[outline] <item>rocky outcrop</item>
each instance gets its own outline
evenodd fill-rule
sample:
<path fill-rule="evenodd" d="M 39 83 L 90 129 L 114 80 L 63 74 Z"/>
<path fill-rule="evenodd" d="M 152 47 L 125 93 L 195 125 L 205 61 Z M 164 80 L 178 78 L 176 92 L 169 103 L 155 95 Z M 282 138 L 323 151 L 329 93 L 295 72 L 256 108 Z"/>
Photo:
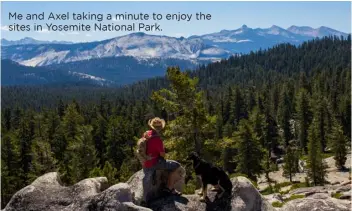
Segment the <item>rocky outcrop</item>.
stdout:
<path fill-rule="evenodd" d="M 247 178 L 243 177 L 237 177 L 231 179 L 233 186 L 232 195 L 224 195 L 222 198 L 218 199 L 215 192 L 208 191 L 208 200 L 204 203 L 199 201 L 199 195 L 189 195 L 177 196 L 165 197 L 155 200 L 150 203 L 150 207 L 154 210 L 163 211 L 182 211 L 195 210 L 218 211 L 276 211 L 260 194 L 257 190 Z"/>
<path fill-rule="evenodd" d="M 144 174 L 142 170 L 133 175 L 127 183 L 130 185 L 132 194 L 134 195 L 134 202 L 139 205 L 145 199 L 147 193 L 153 199 L 149 201 L 149 207 L 153 210 L 164 211 L 187 210 L 223 210 L 254 211 L 258 210 L 267 211 L 275 210 L 271 205 L 264 200 L 260 194 L 248 179 L 244 177 L 238 177 L 232 179 L 233 186 L 232 195 L 225 196 L 217 200 L 215 192 L 208 191 L 208 196 L 209 200 L 205 203 L 199 201 L 200 197 L 197 195 L 193 195 L 171 196 L 158 192 L 158 189 L 166 177 L 162 172 L 158 172 L 157 175 L 158 181 L 162 181 L 155 185 L 151 182 L 152 176 Z M 184 183 L 184 171 L 182 168 L 179 173 L 182 178 L 176 186 L 176 190 L 182 191 Z M 145 180 L 144 188 L 149 191 L 143 192 L 143 180 Z"/>
<path fill-rule="evenodd" d="M 140 170 L 133 175 L 127 182 L 131 189 L 131 191 L 134 196 L 134 203 L 139 205 L 143 202 L 151 201 L 152 200 L 163 196 L 163 192 L 159 191 L 166 185 L 167 181 L 168 173 L 164 171 L 156 171 L 156 173 L 154 176 L 152 171 L 148 171 Z M 179 179 L 175 186 L 175 189 L 182 193 L 185 182 L 185 169 L 182 167 L 178 169 Z"/>
<path fill-rule="evenodd" d="M 274 211 L 276 210 L 258 191 L 246 177 L 237 177 L 231 179 L 233 185 L 232 194 L 223 195 L 220 199 L 216 197 L 216 192 L 208 191 L 208 199 L 205 203 L 199 201 L 200 197 L 195 194 L 178 196 L 161 194 L 157 197 L 149 201 L 149 209 L 140 205 L 143 199 L 145 193 L 153 192 L 155 188 L 161 184 L 166 175 L 159 172 L 157 177 L 160 177 L 160 183 L 146 187 L 146 191 L 144 192 L 142 182 L 144 178 L 149 178 L 149 175 L 145 175 L 143 171 L 139 171 L 132 176 L 127 183 L 119 183 L 107 188 L 107 179 L 104 177 L 91 178 L 83 180 L 72 186 L 66 187 L 61 184 L 58 173 L 54 172 L 48 173 L 38 178 L 31 184 L 17 192 L 12 198 L 4 210 L 7 211 L 40 211 L 44 210 L 49 211 L 92 211 L 96 210 L 103 211 L 150 211 L 154 210 L 163 211 L 189 211 L 193 210 L 206 211 Z M 281 208 L 276 209 L 282 211 L 296 211 L 317 210 L 326 211 L 330 210 L 343 211 L 348 210 L 352 203 L 348 200 L 333 199 L 323 186 L 315 188 L 298 189 L 289 194 L 303 194 L 307 196 L 306 198 L 293 200 L 288 202 Z M 183 179 L 177 186 L 180 191 L 183 187 Z M 282 197 L 274 196 L 275 200 L 282 201 Z M 180 175 L 184 175 L 183 169 L 179 171 Z"/>
<path fill-rule="evenodd" d="M 90 211 L 94 210 L 105 211 L 146 211 L 157 210 L 162 211 L 187 210 L 228 210 L 249 211 L 253 210 L 274 211 L 274 208 L 264 200 L 257 190 L 253 186 L 249 180 L 243 177 L 232 178 L 233 187 L 233 191 L 231 195 L 224 195 L 221 199 L 217 199 L 215 192 L 208 192 L 209 199 L 206 203 L 200 202 L 198 195 L 186 195 L 180 196 L 160 195 L 149 203 L 151 209 L 145 207 L 139 206 L 144 195 L 142 182 L 144 178 L 149 178 L 149 175 L 145 175 L 143 171 L 139 171 L 132 176 L 127 183 L 120 183 L 107 188 L 107 179 L 103 177 L 85 179 L 72 186 L 68 187 L 62 186 L 57 172 L 48 173 L 36 179 L 33 183 L 17 192 L 12 198 L 3 211 L 23 211 L 27 210 L 36 211 L 42 210 L 51 211 L 56 211 L 60 210 L 67 211 Z M 176 186 L 178 190 L 182 190 L 185 180 L 181 180 Z M 161 184 L 158 184 L 147 187 L 146 192 L 154 191 L 153 187 Z M 184 173 L 182 168 L 179 173 L 184 179 Z M 160 172 L 159 177 L 165 178 L 164 174 Z"/>
<path fill-rule="evenodd" d="M 67 211 L 77 211 L 100 210 L 117 210 L 121 211 L 126 210 L 151 210 L 132 204 L 132 194 L 129 185 L 125 183 L 120 183 L 112 186 L 104 191 L 107 186 L 107 179 L 104 177 L 91 178 L 83 180 L 72 186 L 68 187 L 62 186 L 57 172 L 50 172 L 36 179 L 33 183 L 18 191 L 11 199 L 3 211 L 37 211 L 41 210 L 50 211 L 56 211 L 60 210 Z"/>
<path fill-rule="evenodd" d="M 283 203 L 284 201 L 283 196 L 279 193 L 275 193 L 273 194 L 265 195 L 263 196 L 268 202 L 269 203 L 271 204 L 275 202 Z"/>
<path fill-rule="evenodd" d="M 281 211 L 308 211 L 312 210 L 327 211 L 349 211 L 351 206 L 351 203 L 346 201 L 347 200 L 341 200 L 330 197 L 329 194 L 325 193 L 318 193 L 310 195 L 308 197 L 300 199 L 293 200 L 286 203 L 280 210 Z"/>
<path fill-rule="evenodd" d="M 299 194 L 307 196 L 305 197 L 318 193 L 325 193 L 327 194 L 329 189 L 328 187 L 322 186 L 316 186 L 314 187 L 310 187 L 298 188 L 293 190 L 288 193 L 291 194 L 297 194 L 295 195 Z"/>

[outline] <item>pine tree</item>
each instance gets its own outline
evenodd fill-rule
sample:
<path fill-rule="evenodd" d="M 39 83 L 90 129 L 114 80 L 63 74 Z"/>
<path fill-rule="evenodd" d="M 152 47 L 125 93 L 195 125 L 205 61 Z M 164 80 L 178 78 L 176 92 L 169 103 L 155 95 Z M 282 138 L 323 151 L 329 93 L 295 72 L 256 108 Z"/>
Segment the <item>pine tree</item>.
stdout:
<path fill-rule="evenodd" d="M 235 129 L 239 123 L 240 120 L 244 118 L 247 118 L 247 114 L 246 107 L 243 95 L 238 87 L 236 87 L 234 91 L 233 99 L 229 99 L 231 100 L 230 114 L 229 123 L 234 126 Z"/>
<path fill-rule="evenodd" d="M 99 161 L 99 166 L 103 166 L 105 162 L 105 158 L 104 156 L 106 148 L 105 143 L 107 131 L 108 124 L 105 118 L 100 115 L 98 115 L 98 119 L 93 123 L 93 138 L 95 146 L 96 151 L 97 153 L 97 157 Z"/>
<path fill-rule="evenodd" d="M 54 153 L 51 151 L 51 147 L 47 139 L 45 139 L 42 137 L 38 137 L 33 140 L 31 148 L 32 152 L 32 162 L 30 172 L 30 177 L 34 179 L 48 172 L 55 171 L 56 171 L 56 164 L 57 162 L 54 157 Z"/>
<path fill-rule="evenodd" d="M 256 106 L 252 111 L 249 117 L 249 120 L 252 125 L 254 131 L 259 140 L 259 142 L 261 145 L 261 147 L 266 148 L 267 146 L 266 141 L 267 143 L 266 130 L 267 124 L 265 120 L 265 117 Z"/>
<path fill-rule="evenodd" d="M 9 134 L 2 137 L 1 140 L 1 205 L 3 208 L 10 199 L 12 195 L 20 188 L 21 188 L 25 185 L 21 178 L 22 173 L 20 166 L 21 165 L 20 160 L 20 154 L 19 143 L 15 136 Z"/>
<path fill-rule="evenodd" d="M 60 98 L 58 103 L 57 110 L 58 113 L 57 113 L 60 118 L 64 116 L 65 112 L 65 106 L 61 98 Z"/>
<path fill-rule="evenodd" d="M 324 152 L 326 148 L 328 140 L 328 135 L 331 134 L 332 125 L 331 123 L 333 120 L 329 105 L 325 98 L 319 96 L 315 96 L 313 102 L 315 104 L 314 109 L 313 117 L 315 120 L 317 125 L 316 130 L 317 128 L 317 137 L 319 141 L 320 139 L 321 148 L 322 152 Z"/>
<path fill-rule="evenodd" d="M 88 177 L 90 172 L 97 164 L 96 154 L 92 138 L 92 126 L 80 126 L 78 129 L 78 133 L 75 138 L 70 144 L 68 149 L 71 157 L 70 163 L 72 179 L 73 182 L 77 182 L 80 180 Z"/>
<path fill-rule="evenodd" d="M 224 106 L 222 110 L 222 116 L 223 114 L 222 118 L 224 122 L 224 124 L 229 122 L 230 114 L 231 104 L 231 100 L 233 97 L 233 92 L 231 87 L 229 85 L 228 90 L 228 92 L 226 97 L 225 98 L 224 102 Z"/>
<path fill-rule="evenodd" d="M 335 121 L 332 131 L 332 134 L 331 134 L 329 143 L 334 153 L 335 164 L 338 169 L 345 169 L 345 166 L 344 166 L 347 159 L 347 139 L 343 133 L 342 126 L 341 126 Z"/>
<path fill-rule="evenodd" d="M 47 138 L 51 141 L 53 140 L 58 128 L 60 125 L 60 118 L 58 114 L 55 113 L 57 112 L 49 112 L 47 117 L 45 121 L 46 127 L 46 134 Z"/>
<path fill-rule="evenodd" d="M 12 116 L 12 112 L 10 108 L 6 108 L 4 111 L 4 117 L 2 123 L 4 125 L 3 129 L 4 127 L 5 131 L 10 131 L 11 129 Z"/>
<path fill-rule="evenodd" d="M 167 76 L 171 83 L 170 86 L 171 90 L 163 89 L 153 93 L 152 99 L 167 110 L 167 112 L 176 116 L 174 120 L 168 122 L 168 130 L 165 131 L 165 135 L 172 140 L 169 147 L 173 149 L 173 152 L 183 154 L 182 158 L 187 156 L 186 155 L 192 146 L 194 151 L 200 153 L 202 146 L 202 139 L 200 138 L 205 132 L 209 133 L 211 131 L 206 131 L 202 130 L 209 121 L 204 102 L 203 93 L 197 91 L 198 78 L 190 78 L 187 72 L 185 73 L 181 72 L 179 68 L 167 68 Z M 186 141 L 192 141 L 191 143 L 187 143 Z M 215 127 L 208 127 L 210 128 L 216 128 Z"/>
<path fill-rule="evenodd" d="M 235 157 L 235 162 L 236 160 L 237 166 L 236 171 L 240 173 L 246 174 L 250 179 L 256 180 L 256 175 L 261 172 L 261 167 L 262 149 L 258 139 L 250 123 L 246 120 L 241 120 L 238 129 L 238 131 L 234 133 L 235 148 L 237 149 L 238 153 Z"/>
<path fill-rule="evenodd" d="M 278 117 L 280 125 L 283 131 L 283 137 L 284 145 L 287 146 L 289 142 L 292 138 L 291 124 L 290 123 L 292 113 L 290 108 L 291 106 L 291 102 L 288 93 L 285 91 L 283 91 L 281 95 L 279 107 L 279 112 Z"/>
<path fill-rule="evenodd" d="M 315 186 L 318 185 L 324 185 L 326 173 L 326 165 L 324 162 L 322 155 L 322 146 L 319 140 L 320 133 L 319 132 L 319 123 L 318 119 L 314 117 L 311 125 L 309 128 L 308 141 L 309 139 L 308 146 L 308 157 L 307 164 L 308 172 L 308 176 Z"/>
<path fill-rule="evenodd" d="M 16 107 L 16 110 L 15 108 L 14 113 L 12 121 L 13 121 L 12 124 L 12 125 L 14 129 L 18 129 L 20 124 L 21 119 L 23 115 L 23 110 L 18 107 Z"/>
<path fill-rule="evenodd" d="M 32 160 L 30 171 L 30 177 L 34 179 L 48 172 L 56 170 L 56 161 L 54 157 L 54 153 L 52 152 L 51 147 L 49 140 L 49 136 L 47 126 L 44 119 L 44 115 L 38 114 L 34 116 L 35 130 L 35 136 L 32 142 L 31 148 L 31 152 Z"/>
<path fill-rule="evenodd" d="M 292 182 L 292 178 L 298 170 L 298 167 L 299 155 L 295 141 L 290 141 L 290 142 L 286 149 L 286 153 L 284 157 L 283 174 L 283 176 L 288 177 L 289 177 L 290 181 L 291 182 Z"/>
<path fill-rule="evenodd" d="M 126 146 L 128 139 L 129 139 L 127 135 L 128 131 L 127 130 L 128 125 L 125 123 L 121 117 L 114 117 L 109 120 L 109 122 L 107 130 L 107 136 L 105 141 L 106 149 L 105 159 L 111 163 L 114 167 L 119 168 L 126 157 L 125 151 L 124 149 Z"/>
<path fill-rule="evenodd" d="M 63 117 L 62 123 L 64 131 L 65 131 L 65 135 L 67 139 L 74 139 L 75 137 L 78 133 L 78 128 L 83 122 L 83 118 L 78 112 L 75 104 L 70 104 L 67 109 L 66 108 L 65 114 Z"/>
<path fill-rule="evenodd" d="M 109 185 L 113 185 L 117 183 L 118 181 L 118 170 L 111 165 L 108 161 L 106 161 L 103 169 L 96 167 L 90 172 L 90 177 L 100 177 L 102 176 L 107 178 L 108 179 L 108 183 Z"/>
<path fill-rule="evenodd" d="M 305 89 L 301 89 L 298 93 L 296 103 L 297 101 L 296 107 L 297 115 L 298 133 L 298 137 L 300 149 L 307 153 L 307 150 L 308 128 L 310 124 L 312 116 L 309 101 L 309 97 L 307 92 Z"/>
<path fill-rule="evenodd" d="M 35 128 L 33 118 L 33 113 L 29 111 L 28 111 L 25 116 L 21 119 L 19 124 L 19 128 L 17 132 L 17 136 L 19 140 L 20 155 L 20 168 L 22 168 L 23 172 L 22 177 L 21 179 L 26 183 L 27 183 L 29 179 L 28 174 L 29 173 L 32 160 L 31 149 L 31 145 L 34 138 L 34 132 Z"/>
<path fill-rule="evenodd" d="M 339 105 L 338 106 L 338 112 L 340 121 L 341 121 L 345 137 L 346 136 L 350 141 L 351 135 L 351 94 L 349 94 L 352 92 L 350 92 L 346 94 L 343 95 L 345 96 L 341 96 Z"/>
<path fill-rule="evenodd" d="M 80 133 L 79 131 L 80 127 L 83 123 L 83 117 L 78 113 L 76 104 L 73 104 L 68 105 L 65 111 L 65 114 L 62 119 L 62 122 L 57 133 L 56 137 L 58 140 L 58 142 L 54 148 L 54 150 L 58 150 L 56 154 L 55 157 L 59 157 L 60 167 L 60 171 L 62 174 L 62 178 L 63 182 L 70 184 L 76 181 L 81 174 L 73 167 L 72 162 L 74 156 L 76 157 L 76 161 L 79 160 L 74 152 L 69 153 L 65 153 L 61 155 L 57 154 L 68 149 L 69 145 L 75 145 L 76 138 Z M 73 175 L 74 172 L 77 175 Z"/>

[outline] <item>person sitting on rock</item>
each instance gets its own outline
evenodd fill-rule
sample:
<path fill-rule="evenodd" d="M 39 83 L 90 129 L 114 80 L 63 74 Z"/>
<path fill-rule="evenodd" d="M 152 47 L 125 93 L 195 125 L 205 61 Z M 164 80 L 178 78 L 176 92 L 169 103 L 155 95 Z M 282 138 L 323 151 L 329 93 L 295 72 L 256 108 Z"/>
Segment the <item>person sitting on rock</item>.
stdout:
<path fill-rule="evenodd" d="M 167 160 L 163 157 L 165 157 L 165 151 L 164 147 L 163 142 L 160 136 L 160 132 L 164 129 L 165 125 L 165 121 L 157 117 L 149 120 L 148 123 L 150 129 L 143 134 L 143 137 L 147 140 L 146 145 L 146 154 L 151 157 L 143 163 L 143 167 L 145 170 L 149 170 L 153 171 L 158 170 L 165 170 L 169 172 L 167 186 L 164 191 L 172 194 L 181 195 L 181 193 L 176 190 L 174 186 L 178 181 L 180 179 L 177 173 L 178 168 L 182 167 L 178 162 L 171 160 Z"/>

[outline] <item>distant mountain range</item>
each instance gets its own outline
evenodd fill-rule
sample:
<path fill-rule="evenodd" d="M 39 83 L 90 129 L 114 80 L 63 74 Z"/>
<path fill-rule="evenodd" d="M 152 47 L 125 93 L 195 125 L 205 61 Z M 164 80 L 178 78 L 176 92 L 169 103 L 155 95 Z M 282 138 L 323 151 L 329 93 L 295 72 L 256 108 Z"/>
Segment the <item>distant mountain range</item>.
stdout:
<path fill-rule="evenodd" d="M 1 46 L 21 45 L 34 44 L 73 44 L 73 42 L 63 41 L 42 41 L 34 39 L 29 37 L 25 37 L 25 38 L 19 40 L 15 40 L 13 41 L 2 38 L 1 41 Z"/>
<path fill-rule="evenodd" d="M 70 71 L 54 70 L 43 67 L 29 67 L 20 65 L 17 63 L 10 60 L 1 60 L 1 81 L 2 85 L 30 85 L 37 84 L 35 85 L 46 84 L 78 84 L 89 85 L 108 86 L 114 84 L 114 82 L 108 80 L 93 76 L 87 74 Z"/>
<path fill-rule="evenodd" d="M 317 37 L 330 36 L 348 36 L 348 34 L 323 26 L 315 29 L 307 26 L 292 26 L 286 29 L 280 27 L 275 25 L 269 28 L 251 28 L 244 25 L 236 30 L 223 30 L 219 32 L 197 36 L 191 36 L 187 38 L 182 37 L 178 38 L 158 35 L 150 35 L 143 33 L 134 33 L 114 38 L 101 41 L 82 43 L 73 43 L 57 41 L 40 41 L 30 38 L 26 38 L 16 41 L 1 40 L 2 48 L 1 46 L 2 59 L 6 59 L 14 61 L 21 65 L 34 67 L 41 66 L 45 66 L 52 71 L 56 69 L 59 69 L 72 77 L 77 77 L 82 78 L 84 74 L 95 77 L 118 84 L 124 84 L 150 77 L 163 75 L 167 66 L 172 65 L 179 65 L 185 68 L 195 68 L 197 65 L 226 58 L 235 54 L 243 54 L 262 49 L 266 49 L 281 43 L 289 43 L 297 45 L 303 42 Z M 67 71 L 71 71 L 70 75 Z"/>
<path fill-rule="evenodd" d="M 260 49 L 265 49 L 277 44 L 287 42 L 285 43 L 297 44 L 315 37 L 319 37 L 332 35 L 341 36 L 347 36 L 347 34 L 327 27 L 322 27 L 318 28 L 291 26 L 287 30 L 274 25 L 272 27 L 264 29 L 258 28 L 253 29 L 244 25 L 240 28 L 235 30 L 223 30 L 219 32 L 186 38 L 179 38 L 164 36 L 150 35 L 142 33 L 135 33 L 106 40 L 95 42 L 69 44 L 56 41 L 48 42 L 35 40 L 28 37 L 18 41 L 10 41 L 2 40 L 3 45 L 2 50 L 3 58 L 12 60 L 26 66 L 40 66 L 79 61 L 107 57 L 130 56 L 138 58 L 172 58 L 192 60 L 214 60 L 228 57 L 233 54 L 240 53 L 246 53 Z M 12 42 L 10 46 L 8 42 Z"/>
<path fill-rule="evenodd" d="M 171 59 L 173 58 L 162 59 L 158 58 L 142 59 L 137 60 L 136 58 L 132 57 L 120 56 L 122 57 L 112 57 L 82 61 L 57 64 L 46 66 L 31 67 L 21 65 L 13 61 L 6 59 L 1 61 L 1 85 L 19 85 L 42 84 L 58 84 L 62 83 L 67 84 L 93 85 L 104 86 L 109 86 L 124 85 L 148 78 L 159 76 L 163 76 L 168 66 L 178 66 L 182 69 L 195 69 L 197 64 L 187 60 Z"/>

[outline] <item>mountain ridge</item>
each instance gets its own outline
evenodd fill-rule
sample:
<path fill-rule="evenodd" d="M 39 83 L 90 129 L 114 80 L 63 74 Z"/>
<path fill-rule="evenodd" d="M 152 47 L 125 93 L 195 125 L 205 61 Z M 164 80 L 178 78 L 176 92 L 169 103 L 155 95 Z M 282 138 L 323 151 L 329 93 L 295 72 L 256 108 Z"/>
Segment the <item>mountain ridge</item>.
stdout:
<path fill-rule="evenodd" d="M 174 37 L 163 35 L 153 35 L 142 32 L 137 32 L 100 41 L 81 43 L 62 44 L 58 43 L 44 43 L 15 45 L 3 45 L 1 50 L 3 58 L 12 60 L 26 66 L 43 66 L 71 62 L 108 57 L 131 56 L 137 58 L 172 58 L 192 60 L 198 60 L 215 61 L 226 58 L 235 54 L 247 53 L 261 49 L 266 49 L 281 43 L 290 43 L 296 45 L 313 38 L 318 37 L 331 35 L 340 36 L 347 36 L 348 34 L 326 27 L 319 27 L 319 28 L 292 26 L 287 29 L 274 25 L 269 28 L 251 28 L 243 24 L 240 28 L 233 30 L 223 30 L 208 34 L 191 36 L 187 38 L 183 37 Z"/>
<path fill-rule="evenodd" d="M 24 38 L 17 40 L 8 40 L 4 38 L 1 39 L 1 46 L 7 46 L 18 45 L 35 44 L 73 44 L 73 42 L 67 41 L 59 41 L 55 40 L 51 41 L 39 40 L 29 37 L 24 37 Z"/>

